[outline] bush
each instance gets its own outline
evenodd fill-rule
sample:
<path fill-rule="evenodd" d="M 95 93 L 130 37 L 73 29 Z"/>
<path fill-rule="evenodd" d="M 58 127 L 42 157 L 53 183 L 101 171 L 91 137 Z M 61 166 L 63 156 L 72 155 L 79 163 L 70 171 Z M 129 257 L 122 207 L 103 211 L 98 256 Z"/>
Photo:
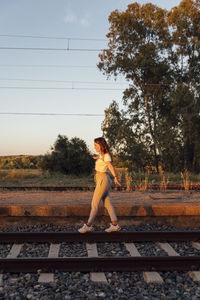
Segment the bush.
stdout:
<path fill-rule="evenodd" d="M 51 172 L 59 172 L 65 174 L 79 175 L 82 174 L 90 174 L 93 169 L 93 160 L 88 148 L 85 142 L 79 138 L 75 137 L 70 140 L 65 136 L 59 135 L 53 147 L 52 148 L 52 152 L 43 156 L 38 165 L 42 170 L 47 170 Z"/>
<path fill-rule="evenodd" d="M 17 155 L 13 156 L 1 156 L 0 159 L 0 168 L 3 169 L 38 169 L 37 164 L 41 157 L 42 156 L 24 155 Z"/>

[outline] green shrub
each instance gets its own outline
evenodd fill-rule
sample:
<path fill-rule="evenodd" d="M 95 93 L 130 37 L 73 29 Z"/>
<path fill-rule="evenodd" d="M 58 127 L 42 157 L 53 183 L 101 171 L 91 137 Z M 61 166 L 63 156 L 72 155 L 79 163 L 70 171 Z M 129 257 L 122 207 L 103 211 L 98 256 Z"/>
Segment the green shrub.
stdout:
<path fill-rule="evenodd" d="M 59 172 L 65 174 L 79 175 L 82 174 L 90 174 L 93 169 L 93 160 L 85 141 L 75 137 L 70 140 L 65 136 L 59 135 L 53 147 L 52 148 L 52 152 L 43 156 L 38 164 L 38 165 L 42 170 L 46 170 L 52 172 Z"/>

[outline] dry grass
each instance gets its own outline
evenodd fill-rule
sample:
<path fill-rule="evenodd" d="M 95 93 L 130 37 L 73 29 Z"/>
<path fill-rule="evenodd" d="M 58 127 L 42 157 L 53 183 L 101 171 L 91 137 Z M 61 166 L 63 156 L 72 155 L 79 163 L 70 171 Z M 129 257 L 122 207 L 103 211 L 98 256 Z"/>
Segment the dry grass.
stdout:
<path fill-rule="evenodd" d="M 191 184 L 192 184 L 190 179 L 189 178 L 189 173 L 186 169 L 184 172 L 181 172 L 181 177 L 183 181 L 183 185 L 185 190 L 189 190 Z"/>
<path fill-rule="evenodd" d="M 166 177 L 164 172 L 161 166 L 159 166 L 159 173 L 161 177 L 160 182 L 161 180 L 160 185 L 160 190 L 164 190 L 166 191 L 168 183 L 169 183 L 169 177 Z"/>
<path fill-rule="evenodd" d="M 133 177 L 134 182 L 135 190 L 144 191 L 146 191 L 149 185 L 149 172 L 147 171 L 144 172 L 139 169 L 140 170 L 136 173 L 134 173 L 134 179 Z"/>
<path fill-rule="evenodd" d="M 122 169 L 117 171 L 118 178 L 121 179 L 121 183 L 126 186 L 126 191 L 131 191 L 132 189 L 137 190 L 146 191 L 149 186 L 149 171 L 143 172 L 139 169 L 138 172 L 128 172 L 128 170 L 126 169 Z"/>
<path fill-rule="evenodd" d="M 29 178 L 35 178 L 42 175 L 42 172 L 38 169 L 10 169 L 6 170 L 2 169 L 0 171 L 0 179 L 18 179 L 18 178 L 22 179 Z"/>
<path fill-rule="evenodd" d="M 144 171 L 139 170 L 135 172 L 128 172 L 128 170 L 127 169 L 123 169 L 117 170 L 117 174 L 120 179 L 123 186 L 126 186 L 126 190 L 129 191 L 135 189 L 133 190 L 145 191 L 153 186 L 153 184 L 159 185 L 160 190 L 165 191 L 166 191 L 169 184 L 183 184 L 185 190 L 189 190 L 190 187 L 192 183 L 191 177 L 193 179 L 193 183 L 199 184 L 200 182 L 200 175 L 191 174 L 190 175 L 188 171 L 182 172 L 178 174 L 169 173 L 165 173 L 161 166 L 159 166 L 159 173 L 157 174 L 150 174 L 149 170 L 147 169 Z"/>
<path fill-rule="evenodd" d="M 126 190 L 129 192 L 131 189 L 132 176 L 131 175 L 128 171 L 125 171 L 125 176 L 126 186 Z"/>
<path fill-rule="evenodd" d="M 95 184 L 94 181 L 94 175 L 86 176 L 76 176 L 57 174 L 44 173 L 38 169 L 9 169 L 11 170 L 0 169 L 0 186 L 52 186 L 81 187 L 85 187 L 93 189 Z M 154 184 L 159 185 L 161 190 L 166 190 L 169 184 L 183 184 L 186 191 L 189 189 L 191 184 L 193 183 L 200 184 L 200 174 L 192 174 L 187 171 L 177 174 L 170 173 L 166 173 L 160 168 L 159 174 L 150 174 L 149 170 L 143 171 L 139 170 L 135 172 L 128 172 L 128 170 L 124 168 L 117 169 L 116 167 L 116 171 L 118 178 L 122 185 L 128 191 L 134 190 L 145 191 Z"/>
<path fill-rule="evenodd" d="M 77 176 L 65 175 L 57 173 L 53 173 L 45 172 L 45 173 L 38 169 L 9 169 L 11 170 L 0 169 L 0 186 L 29 186 L 33 187 L 44 186 L 50 186 L 55 187 L 53 186 L 84 187 L 88 187 L 93 189 L 94 183 L 93 175 L 87 176 L 83 176 L 79 177 Z"/>

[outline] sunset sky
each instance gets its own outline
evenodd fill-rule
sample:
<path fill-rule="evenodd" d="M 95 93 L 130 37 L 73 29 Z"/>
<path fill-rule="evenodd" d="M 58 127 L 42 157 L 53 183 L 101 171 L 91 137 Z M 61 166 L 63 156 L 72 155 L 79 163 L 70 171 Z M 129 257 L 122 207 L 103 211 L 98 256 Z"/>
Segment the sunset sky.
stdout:
<path fill-rule="evenodd" d="M 96 66 L 99 60 L 98 55 L 101 49 L 106 48 L 106 35 L 109 30 L 108 17 L 113 10 L 117 9 L 123 12 L 132 1 L 121 0 L 16 0 L 0 1 L 0 132 L 0 155 L 30 154 L 34 155 L 47 153 L 59 134 L 68 136 L 70 138 L 75 136 L 84 140 L 92 151 L 93 139 L 102 135 L 101 124 L 104 118 L 104 111 L 114 99 L 120 103 L 123 89 L 127 86 L 124 78 L 119 78 L 116 82 L 112 79 L 107 80 L 106 76 L 101 73 Z M 170 9 L 179 4 L 180 0 L 153 0 L 150 2 L 163 8 Z M 136 1 L 142 5 L 151 1 Z M 80 115 L 68 115 L 66 114 L 82 114 Z"/>

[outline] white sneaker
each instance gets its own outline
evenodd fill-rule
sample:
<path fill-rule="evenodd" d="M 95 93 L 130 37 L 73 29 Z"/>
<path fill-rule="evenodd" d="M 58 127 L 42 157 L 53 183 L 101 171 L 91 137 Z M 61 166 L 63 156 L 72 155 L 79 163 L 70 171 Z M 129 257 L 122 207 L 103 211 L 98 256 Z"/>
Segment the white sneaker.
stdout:
<path fill-rule="evenodd" d="M 104 230 L 107 232 L 112 232 L 119 231 L 121 229 L 119 225 L 118 224 L 116 225 L 110 224 L 110 227 Z"/>
<path fill-rule="evenodd" d="M 87 226 L 87 224 L 84 224 L 83 227 L 82 227 L 79 229 L 77 230 L 81 233 L 85 233 L 93 231 L 95 229 L 91 226 Z"/>

